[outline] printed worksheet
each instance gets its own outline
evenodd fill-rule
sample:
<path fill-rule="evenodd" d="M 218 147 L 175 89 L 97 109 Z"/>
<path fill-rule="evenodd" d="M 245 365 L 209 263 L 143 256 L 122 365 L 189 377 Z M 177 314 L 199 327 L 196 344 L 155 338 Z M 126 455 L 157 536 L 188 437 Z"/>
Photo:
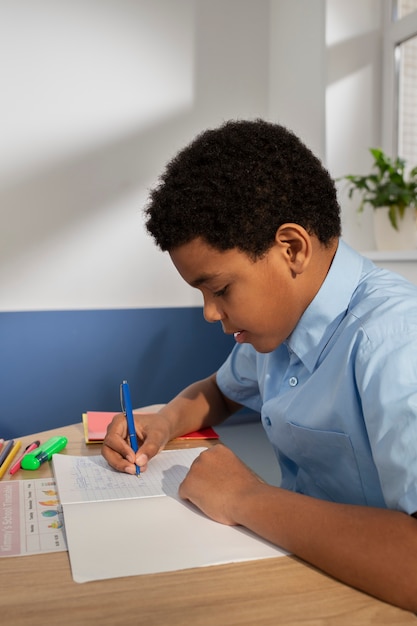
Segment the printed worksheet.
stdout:
<path fill-rule="evenodd" d="M 0 556 L 14 556 L 34 554 L 46 552 L 65 551 L 67 548 L 64 529 L 62 512 L 58 498 L 55 480 L 50 478 L 0 482 Z"/>

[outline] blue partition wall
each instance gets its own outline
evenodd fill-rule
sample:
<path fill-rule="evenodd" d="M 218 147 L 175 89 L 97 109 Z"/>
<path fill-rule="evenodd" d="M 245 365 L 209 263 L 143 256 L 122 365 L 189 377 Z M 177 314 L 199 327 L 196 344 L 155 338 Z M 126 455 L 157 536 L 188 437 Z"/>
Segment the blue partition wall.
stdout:
<path fill-rule="evenodd" d="M 223 334 L 220 324 L 209 324 L 204 321 L 201 308 L 156 308 L 150 309 L 13 312 L 0 312 L 0 392 L 1 396 L 0 437 L 7 439 L 80 421 L 82 413 L 88 410 L 120 411 L 119 385 L 123 378 L 129 380 L 133 405 L 137 406 L 165 402 L 188 384 L 215 371 L 233 346 L 233 338 Z"/>

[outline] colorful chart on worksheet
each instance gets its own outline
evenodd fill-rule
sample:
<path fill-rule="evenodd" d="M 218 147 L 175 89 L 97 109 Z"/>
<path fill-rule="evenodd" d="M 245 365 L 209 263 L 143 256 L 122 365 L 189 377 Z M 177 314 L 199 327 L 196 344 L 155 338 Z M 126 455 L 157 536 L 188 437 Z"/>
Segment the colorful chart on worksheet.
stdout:
<path fill-rule="evenodd" d="M 34 554 L 48 552 L 63 551 L 67 549 L 63 523 L 63 517 L 57 493 L 55 480 L 50 478 L 40 479 L 0 482 L 0 556 L 13 556 Z"/>

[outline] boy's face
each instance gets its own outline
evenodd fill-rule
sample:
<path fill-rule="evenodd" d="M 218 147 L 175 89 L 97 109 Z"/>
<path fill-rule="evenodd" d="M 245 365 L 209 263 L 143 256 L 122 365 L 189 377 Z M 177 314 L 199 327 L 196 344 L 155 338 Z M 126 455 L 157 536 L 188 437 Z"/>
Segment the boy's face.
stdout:
<path fill-rule="evenodd" d="M 220 251 L 210 246 L 203 240 L 199 238 L 170 251 L 171 259 L 183 279 L 193 287 L 200 289 L 204 299 L 204 317 L 209 322 L 221 321 L 225 333 L 234 334 L 237 343 L 250 343 L 260 353 L 271 352 L 287 338 L 295 327 L 308 303 L 297 275 L 292 270 L 288 254 L 275 244 L 262 259 L 254 261 L 246 254 L 237 249 Z"/>

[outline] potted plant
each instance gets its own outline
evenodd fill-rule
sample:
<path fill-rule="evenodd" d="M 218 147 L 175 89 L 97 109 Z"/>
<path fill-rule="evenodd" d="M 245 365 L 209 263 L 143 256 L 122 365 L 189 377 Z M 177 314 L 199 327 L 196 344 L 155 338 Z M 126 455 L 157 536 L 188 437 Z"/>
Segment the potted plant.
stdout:
<path fill-rule="evenodd" d="M 357 211 L 362 212 L 367 204 L 374 208 L 375 237 L 378 249 L 408 249 L 416 247 L 417 167 L 415 167 L 406 175 L 406 161 L 399 157 L 392 159 L 385 154 L 381 148 L 370 148 L 369 150 L 374 159 L 371 172 L 365 176 L 357 175 L 347 175 L 341 178 L 348 181 L 348 194 L 350 199 L 356 191 L 362 197 Z"/>

